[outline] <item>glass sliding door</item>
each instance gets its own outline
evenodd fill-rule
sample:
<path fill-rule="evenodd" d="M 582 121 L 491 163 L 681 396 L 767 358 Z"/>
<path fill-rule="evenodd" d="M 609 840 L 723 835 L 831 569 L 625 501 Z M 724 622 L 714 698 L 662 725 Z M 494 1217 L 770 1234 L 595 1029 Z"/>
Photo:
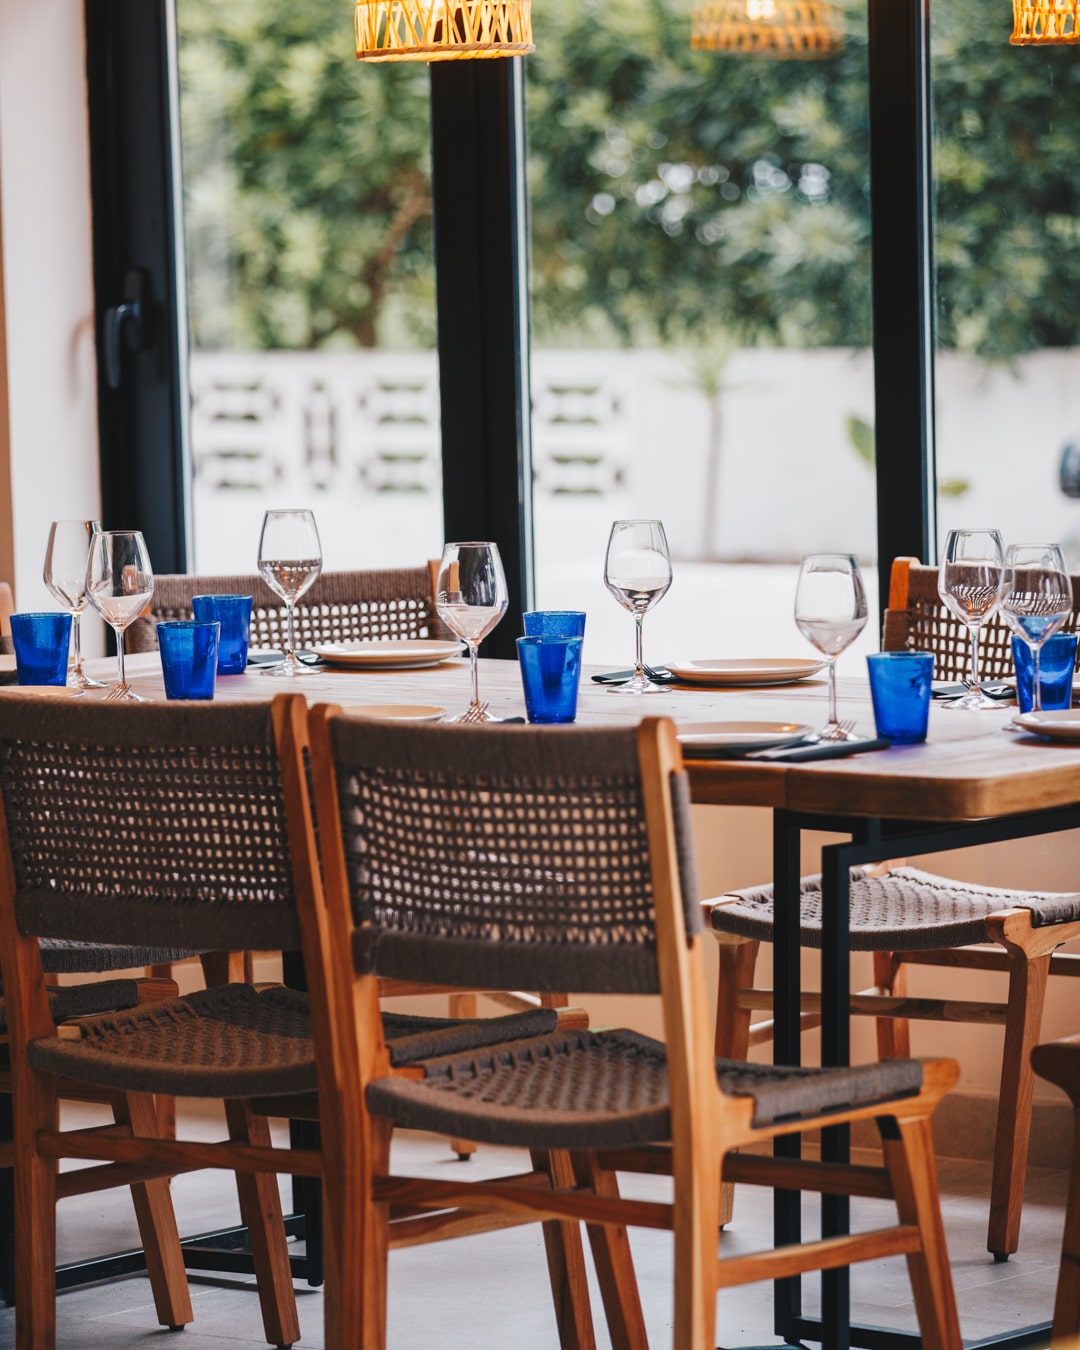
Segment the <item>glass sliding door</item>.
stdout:
<path fill-rule="evenodd" d="M 349 13 L 307 0 L 219 6 L 209 0 L 176 0 L 183 215 L 190 343 L 193 572 L 253 571 L 261 515 L 267 507 L 307 507 L 317 514 L 327 569 L 415 564 L 442 551 L 442 511 L 431 204 L 429 86 L 426 65 L 358 65 L 352 55 Z"/>
<path fill-rule="evenodd" d="M 534 15 L 537 52 L 526 61 L 532 243 L 534 496 L 538 603 L 589 609 L 588 658 L 626 663 L 632 651 L 632 623 L 603 588 L 603 556 L 612 519 L 662 517 L 674 557 L 674 584 L 648 621 L 646 658 L 810 654 L 790 616 L 799 559 L 811 551 L 855 552 L 874 584 L 875 504 L 871 331 L 866 18 L 857 8 L 836 9 L 836 51 L 823 59 L 772 59 L 763 54 L 692 50 L 690 6 L 619 0 L 601 10 L 553 0 Z M 877 645 L 872 623 L 859 650 Z"/>
<path fill-rule="evenodd" d="M 974 524 L 1000 527 L 1007 542 L 1048 539 L 1062 542 L 1073 570 L 1080 568 L 1080 250 L 1080 153 L 1074 133 L 1080 101 L 1080 65 L 1073 47 L 1010 48 L 1011 15 L 1008 6 L 991 12 L 976 0 L 935 0 L 931 7 L 937 308 L 936 403 L 939 532 Z"/>

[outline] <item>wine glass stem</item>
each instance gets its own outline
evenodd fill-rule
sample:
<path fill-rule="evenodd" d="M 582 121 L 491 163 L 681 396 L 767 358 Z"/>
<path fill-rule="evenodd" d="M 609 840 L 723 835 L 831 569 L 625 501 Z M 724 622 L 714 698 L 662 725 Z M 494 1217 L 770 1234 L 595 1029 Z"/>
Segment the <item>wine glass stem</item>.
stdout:
<path fill-rule="evenodd" d="M 294 601 L 286 600 L 286 639 L 284 657 L 286 662 L 293 661 L 295 653 L 294 614 Z"/>
<path fill-rule="evenodd" d="M 978 693 L 981 685 L 980 672 L 980 630 L 977 625 L 971 629 L 970 685 L 972 692 Z"/>
<path fill-rule="evenodd" d="M 115 629 L 117 646 L 118 676 L 118 687 L 121 691 L 126 689 L 124 631 L 123 627 Z"/>
<path fill-rule="evenodd" d="M 643 657 L 643 613 L 635 613 L 635 636 L 636 640 L 635 657 L 635 676 L 640 680 L 645 679 Z"/>
<path fill-rule="evenodd" d="M 74 660 L 73 670 L 76 677 L 81 679 L 83 673 L 82 669 L 80 623 L 81 614 L 78 610 L 72 612 L 72 641 Z"/>
<path fill-rule="evenodd" d="M 829 702 L 828 725 L 836 725 L 838 721 L 837 714 L 836 681 L 836 656 L 828 656 L 828 696 Z"/>
<path fill-rule="evenodd" d="M 480 702 L 479 696 L 478 677 L 478 645 L 470 642 L 469 647 L 470 663 L 472 687 L 472 706 L 478 706 Z"/>
<path fill-rule="evenodd" d="M 1032 707 L 1035 712 L 1042 712 L 1041 697 L 1040 662 L 1041 644 L 1032 647 L 1033 664 Z"/>

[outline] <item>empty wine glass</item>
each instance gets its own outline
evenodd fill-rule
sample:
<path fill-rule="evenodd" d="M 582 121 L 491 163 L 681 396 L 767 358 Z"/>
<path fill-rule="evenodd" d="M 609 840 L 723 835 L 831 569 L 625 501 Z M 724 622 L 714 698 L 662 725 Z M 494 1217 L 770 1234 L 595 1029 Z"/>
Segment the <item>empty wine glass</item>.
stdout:
<path fill-rule="evenodd" d="M 86 589 L 90 602 L 117 634 L 118 682 L 105 697 L 111 700 L 147 701 L 128 686 L 125 676 L 124 632 L 148 607 L 154 588 L 154 578 L 143 534 L 137 531 L 101 531 L 91 534 L 86 576 Z"/>
<path fill-rule="evenodd" d="M 101 530 L 98 520 L 56 520 L 51 525 L 43 569 L 43 580 L 50 593 L 72 616 L 72 638 L 73 660 L 67 680 L 68 686 L 79 689 L 104 687 L 103 683 L 88 676 L 82 667 L 80 618 L 89 602 L 86 587 L 91 538 Z"/>
<path fill-rule="evenodd" d="M 649 679 L 644 670 L 642 626 L 645 612 L 651 608 L 667 593 L 672 581 L 672 568 L 664 528 L 660 520 L 622 520 L 613 522 L 607 547 L 604 576 L 605 584 L 621 605 L 633 614 L 636 626 L 635 673 L 629 681 L 611 687 L 612 692 L 644 694 L 664 691 L 664 687 Z"/>
<path fill-rule="evenodd" d="M 945 708 L 975 709 L 1000 708 L 999 704 L 982 693 L 979 659 L 980 630 L 998 606 L 1005 580 L 1005 552 L 1000 531 L 993 529 L 969 529 L 949 531 L 939 572 L 938 591 L 943 603 L 970 631 L 970 666 L 967 692 L 963 697 L 944 703 Z"/>
<path fill-rule="evenodd" d="M 803 636 L 825 656 L 828 663 L 828 721 L 820 734 L 828 740 L 857 740 L 862 738 L 845 729 L 837 719 L 835 662 L 837 656 L 849 646 L 862 631 L 867 622 L 868 612 L 865 590 L 857 561 L 853 555 L 815 554 L 803 558 L 797 585 L 794 610 L 796 624 Z"/>
<path fill-rule="evenodd" d="M 472 680 L 472 700 L 466 712 L 448 721 L 490 722 L 501 720 L 488 712 L 480 702 L 478 684 L 478 650 L 480 642 L 501 620 L 508 604 L 508 590 L 498 548 L 494 542 L 459 542 L 445 544 L 436 583 L 436 609 L 443 622 L 468 645 Z"/>
<path fill-rule="evenodd" d="M 321 544 L 313 513 L 309 510 L 266 510 L 261 532 L 258 556 L 258 571 L 269 587 L 283 599 L 286 609 L 286 632 L 283 661 L 263 669 L 263 674 L 278 677 L 295 677 L 314 673 L 311 668 L 299 663 L 295 654 L 294 609 L 296 602 L 312 585 L 322 570 Z"/>
<path fill-rule="evenodd" d="M 1002 616 L 1012 630 L 1032 650 L 1032 710 L 1041 712 L 1040 655 L 1043 644 L 1064 626 L 1072 611 L 1072 584 L 1064 562 L 1062 551 L 1057 544 L 1012 544 L 1006 552 L 1003 590 L 999 605 Z"/>

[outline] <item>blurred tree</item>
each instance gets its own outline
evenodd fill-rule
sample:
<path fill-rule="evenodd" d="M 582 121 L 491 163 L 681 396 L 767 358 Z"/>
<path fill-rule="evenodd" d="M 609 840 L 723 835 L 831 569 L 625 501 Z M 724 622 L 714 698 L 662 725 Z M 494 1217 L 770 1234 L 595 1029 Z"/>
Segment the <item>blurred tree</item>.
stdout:
<path fill-rule="evenodd" d="M 535 334 L 545 345 L 677 344 L 708 351 L 716 343 L 865 347 L 870 341 L 865 18 L 849 0 L 845 48 L 824 62 L 786 61 L 689 51 L 689 0 L 540 0 L 534 10 L 537 52 L 526 60 Z M 284 347 L 429 345 L 434 337 L 427 68 L 421 64 L 357 66 L 351 54 L 347 13 L 311 0 L 180 0 L 182 119 L 192 330 L 197 346 Z M 1080 63 L 1071 49 L 1012 50 L 1007 6 L 990 15 L 983 0 L 936 0 L 933 12 L 938 302 L 940 343 L 993 358 L 1080 341 L 1080 152 L 1073 131 L 1080 94 Z"/>

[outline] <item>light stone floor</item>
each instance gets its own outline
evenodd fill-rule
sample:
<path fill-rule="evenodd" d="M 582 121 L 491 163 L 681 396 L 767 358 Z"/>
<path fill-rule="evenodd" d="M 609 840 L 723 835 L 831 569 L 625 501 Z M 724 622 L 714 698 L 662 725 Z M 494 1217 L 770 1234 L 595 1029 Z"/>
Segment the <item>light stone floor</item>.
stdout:
<path fill-rule="evenodd" d="M 557 1345 L 539 1231 L 530 1226 L 453 1242 L 393 1252 L 390 1265 L 389 1350 L 548 1350 Z M 1056 1277 L 1066 1176 L 1034 1165 L 1029 1172 L 1021 1250 L 1006 1264 L 995 1266 L 984 1248 L 989 1165 L 944 1159 L 940 1165 L 949 1241 L 964 1337 L 967 1342 L 1049 1320 Z M 239 1278 L 191 1277 L 195 1319 L 180 1339 L 156 1326 L 146 1279 L 135 1276 L 64 1293 L 57 1300 L 60 1350 L 220 1350 L 265 1344 L 252 1283 Z M 62 1261 L 138 1246 L 128 1193 L 118 1191 L 70 1200 L 60 1206 L 59 1235 Z M 904 1262 L 897 1259 L 860 1265 L 853 1270 L 853 1318 L 868 1325 L 915 1328 Z M 670 1347 L 671 1252 L 667 1235 L 638 1230 L 632 1238 L 652 1347 Z M 758 1284 L 720 1295 L 717 1339 L 722 1347 L 773 1345 L 770 1286 Z M 231 1181 L 221 1173 L 201 1173 L 174 1180 L 176 1208 L 183 1233 L 209 1231 L 234 1221 Z M 464 1165 L 451 1156 L 442 1140 L 404 1134 L 395 1141 L 395 1167 L 443 1177 L 464 1166 L 475 1177 L 521 1167 L 519 1157 L 488 1147 Z M 735 1221 L 721 1240 L 732 1252 L 753 1250 L 770 1243 L 770 1193 L 744 1187 L 739 1194 Z M 297 1286 L 304 1347 L 322 1348 L 322 1299 L 319 1291 Z M 889 1205 L 861 1201 L 854 1209 L 854 1222 L 871 1227 L 888 1221 Z M 625 1193 L 663 1199 L 667 1182 L 656 1178 L 626 1178 Z M 14 1345 L 14 1312 L 0 1309 L 0 1348 Z M 812 1312 L 816 1302 L 816 1279 L 806 1281 L 805 1305 Z M 213 1122 L 195 1120 L 194 1130 L 214 1135 Z M 597 1345 L 610 1345 L 600 1325 Z M 807 1202 L 808 1224 L 815 1205 Z"/>

